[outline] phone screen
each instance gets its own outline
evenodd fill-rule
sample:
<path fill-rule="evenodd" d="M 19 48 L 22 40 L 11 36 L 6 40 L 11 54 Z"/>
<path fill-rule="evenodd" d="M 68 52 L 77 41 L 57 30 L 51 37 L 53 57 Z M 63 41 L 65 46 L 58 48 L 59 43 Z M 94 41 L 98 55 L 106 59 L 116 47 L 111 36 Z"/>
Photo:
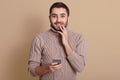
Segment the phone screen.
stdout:
<path fill-rule="evenodd" d="M 57 58 L 53 59 L 53 62 L 58 62 L 56 63 L 61 64 L 61 59 L 60 58 Z"/>

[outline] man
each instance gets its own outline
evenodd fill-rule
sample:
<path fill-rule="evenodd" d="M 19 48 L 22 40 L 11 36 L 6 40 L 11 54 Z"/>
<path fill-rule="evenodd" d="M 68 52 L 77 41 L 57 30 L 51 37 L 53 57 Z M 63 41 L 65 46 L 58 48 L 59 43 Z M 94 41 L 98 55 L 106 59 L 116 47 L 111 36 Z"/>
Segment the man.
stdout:
<path fill-rule="evenodd" d="M 29 66 L 29 70 L 32 75 L 35 76 L 39 76 L 39 79 L 42 80 L 76 80 L 76 76 L 77 72 L 81 72 L 84 69 L 85 65 L 85 56 L 86 49 L 85 44 L 85 40 L 82 35 L 75 33 L 68 29 L 68 23 L 70 12 L 69 14 L 69 9 L 64 3 L 60 2 L 55 2 L 50 8 L 49 15 L 50 13 L 49 18 L 51 25 L 51 29 L 43 33 L 38 34 L 34 39 L 32 43 L 29 60 L 28 62 Z"/>

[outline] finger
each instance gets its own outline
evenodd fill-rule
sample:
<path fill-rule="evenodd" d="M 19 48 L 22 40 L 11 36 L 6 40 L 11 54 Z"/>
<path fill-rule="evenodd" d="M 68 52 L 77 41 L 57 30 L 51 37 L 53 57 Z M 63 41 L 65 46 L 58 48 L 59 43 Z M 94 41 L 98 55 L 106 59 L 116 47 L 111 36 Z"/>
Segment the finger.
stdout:
<path fill-rule="evenodd" d="M 56 70 L 52 67 L 51 66 L 50 71 L 54 72 Z"/>
<path fill-rule="evenodd" d="M 57 63 L 59 62 L 54 62 L 50 64 L 53 66 L 59 64 Z"/>
<path fill-rule="evenodd" d="M 62 33 L 63 32 L 67 31 L 66 30 L 65 26 L 61 26 Z"/>
<path fill-rule="evenodd" d="M 66 29 L 64 25 L 61 25 L 61 27 L 63 30 Z"/>
<path fill-rule="evenodd" d="M 56 70 L 63 68 L 62 67 L 62 66 L 58 67 L 53 68 Z"/>
<path fill-rule="evenodd" d="M 60 64 L 56 65 L 50 66 L 50 70 L 53 72 L 57 70 L 62 68 L 62 66 L 63 65 Z"/>
<path fill-rule="evenodd" d="M 60 29 L 63 33 L 64 28 L 63 30 L 63 26 L 60 26 Z"/>
<path fill-rule="evenodd" d="M 60 34 L 62 35 L 64 34 L 60 31 L 56 31 Z"/>
<path fill-rule="evenodd" d="M 59 67 L 62 67 L 62 64 L 58 64 L 58 65 L 53 66 L 57 68 Z"/>

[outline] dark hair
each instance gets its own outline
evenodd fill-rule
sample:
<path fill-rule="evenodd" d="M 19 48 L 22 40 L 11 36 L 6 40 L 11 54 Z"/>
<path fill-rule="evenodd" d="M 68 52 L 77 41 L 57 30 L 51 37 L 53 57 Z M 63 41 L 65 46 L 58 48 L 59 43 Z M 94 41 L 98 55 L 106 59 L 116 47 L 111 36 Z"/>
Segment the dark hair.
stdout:
<path fill-rule="evenodd" d="M 69 8 L 68 9 L 67 5 L 62 2 L 55 2 L 57 3 L 53 3 L 49 10 L 49 14 L 51 14 L 53 8 L 65 8 L 68 15 L 69 17 L 70 13 Z"/>

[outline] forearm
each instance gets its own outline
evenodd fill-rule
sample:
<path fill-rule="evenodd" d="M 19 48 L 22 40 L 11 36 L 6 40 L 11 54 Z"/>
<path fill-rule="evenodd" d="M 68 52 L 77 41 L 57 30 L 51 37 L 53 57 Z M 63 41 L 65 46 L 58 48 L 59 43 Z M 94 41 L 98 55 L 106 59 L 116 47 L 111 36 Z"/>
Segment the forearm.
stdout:
<path fill-rule="evenodd" d="M 66 45 L 65 48 L 67 56 L 68 59 L 73 68 L 76 72 L 80 72 L 84 69 L 85 65 L 85 60 L 84 56 L 81 56 L 74 52 L 70 46 L 68 45 Z"/>
<path fill-rule="evenodd" d="M 72 54 L 67 57 L 67 58 L 69 61 L 71 65 L 76 72 L 80 72 L 84 69 L 85 65 L 85 57 L 80 55 L 79 55 L 73 51 Z"/>
<path fill-rule="evenodd" d="M 67 57 L 70 63 L 75 71 L 80 72 L 84 69 L 85 65 L 85 47 L 81 48 L 83 49 L 80 48 L 79 47 L 77 52 L 74 51 L 68 41 L 65 45 L 64 43 L 65 51 L 66 51 Z"/>
<path fill-rule="evenodd" d="M 37 66 L 35 69 L 36 76 L 37 75 L 39 75 L 40 76 L 50 71 L 49 67 L 47 66 L 49 65 L 44 65 L 46 66 Z"/>
<path fill-rule="evenodd" d="M 62 68 L 62 65 L 55 62 L 54 62 L 49 65 L 41 66 L 37 66 L 35 69 L 35 70 L 36 75 L 40 75 L 38 76 L 44 75 L 44 74 L 49 72 L 53 72 L 57 70 Z"/>
<path fill-rule="evenodd" d="M 70 45 L 67 43 L 68 44 L 64 45 L 67 56 L 69 56 L 73 51 Z"/>

